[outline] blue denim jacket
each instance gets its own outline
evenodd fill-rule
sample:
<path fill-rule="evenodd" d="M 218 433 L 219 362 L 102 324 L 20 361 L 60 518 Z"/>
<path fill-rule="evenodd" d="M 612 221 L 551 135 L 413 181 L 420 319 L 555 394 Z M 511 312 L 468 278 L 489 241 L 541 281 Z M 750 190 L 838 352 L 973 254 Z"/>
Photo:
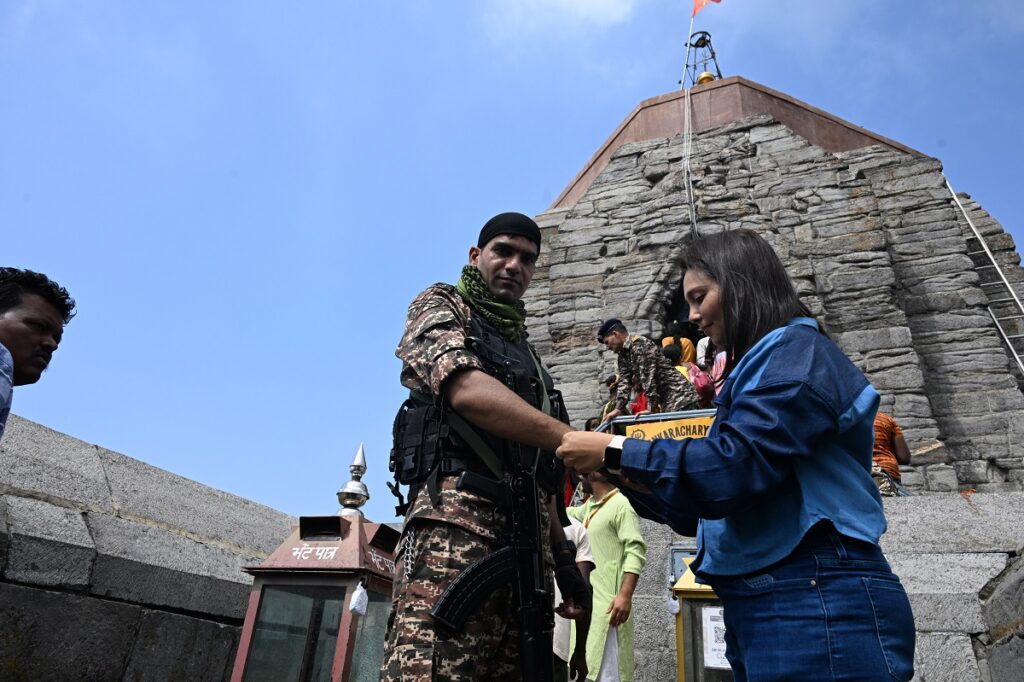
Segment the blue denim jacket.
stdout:
<path fill-rule="evenodd" d="M 0 438 L 2 438 L 12 402 L 13 386 L 13 360 L 7 348 L 0 342 Z"/>
<path fill-rule="evenodd" d="M 788 556 L 814 524 L 827 518 L 843 535 L 876 543 L 886 527 L 880 495 L 870 476 L 874 418 L 880 397 L 867 380 L 834 343 L 818 331 L 816 320 L 796 317 L 785 326 L 772 331 L 752 346 L 732 371 L 717 399 L 718 414 L 705 439 L 660 440 L 648 441 L 626 439 L 620 465 L 625 476 L 650 488 L 649 494 L 622 488 L 640 515 L 670 525 L 677 533 L 698 536 L 698 554 L 692 569 L 709 575 L 740 575 L 759 570 Z"/>

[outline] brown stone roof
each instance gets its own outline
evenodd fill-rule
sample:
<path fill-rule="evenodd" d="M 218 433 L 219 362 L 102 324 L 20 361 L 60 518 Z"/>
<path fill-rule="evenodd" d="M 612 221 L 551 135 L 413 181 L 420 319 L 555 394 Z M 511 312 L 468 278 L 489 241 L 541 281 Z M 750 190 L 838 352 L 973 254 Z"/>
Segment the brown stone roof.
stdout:
<path fill-rule="evenodd" d="M 817 146 L 832 152 L 840 152 L 875 145 L 879 145 L 921 157 L 920 152 L 863 128 L 787 95 L 738 76 L 734 76 L 696 87 L 690 91 L 692 104 L 691 121 L 695 132 L 725 125 L 760 114 L 768 114 Z M 631 112 L 563 191 L 548 210 L 566 209 L 572 207 L 606 166 L 616 150 L 623 144 L 645 140 L 672 137 L 684 133 L 685 91 L 678 91 L 644 100 Z"/>

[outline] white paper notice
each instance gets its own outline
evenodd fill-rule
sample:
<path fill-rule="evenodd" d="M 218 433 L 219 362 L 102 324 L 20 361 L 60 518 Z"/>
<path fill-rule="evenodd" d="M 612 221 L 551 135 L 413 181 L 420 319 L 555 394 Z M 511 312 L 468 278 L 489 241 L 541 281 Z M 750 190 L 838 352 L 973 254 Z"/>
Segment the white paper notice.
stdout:
<path fill-rule="evenodd" d="M 349 608 L 350 611 L 360 616 L 365 616 L 368 608 L 368 593 L 360 581 L 353 591 L 350 601 Z"/>
<path fill-rule="evenodd" d="M 709 668 L 727 670 L 731 669 L 725 655 L 726 648 L 725 639 L 725 628 L 723 614 L 723 608 L 719 606 L 703 606 L 702 610 L 703 642 L 703 651 L 704 667 Z"/>

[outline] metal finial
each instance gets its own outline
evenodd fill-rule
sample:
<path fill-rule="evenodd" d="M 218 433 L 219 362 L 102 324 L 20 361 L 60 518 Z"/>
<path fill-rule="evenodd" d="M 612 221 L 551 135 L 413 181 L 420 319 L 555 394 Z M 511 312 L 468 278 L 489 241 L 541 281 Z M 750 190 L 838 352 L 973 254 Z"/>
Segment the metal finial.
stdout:
<path fill-rule="evenodd" d="M 338 500 L 342 507 L 341 515 L 361 515 L 360 508 L 369 500 L 370 496 L 367 486 L 360 480 L 366 471 L 366 459 L 363 444 L 361 443 L 353 461 L 349 468 L 352 479 L 343 485 L 337 494 Z"/>
<path fill-rule="evenodd" d="M 350 466 L 350 472 L 353 476 L 360 477 L 366 473 L 366 462 L 363 442 L 362 444 L 361 442 L 352 464 Z"/>
<path fill-rule="evenodd" d="M 692 34 L 686 45 L 686 61 L 683 78 L 680 82 L 680 86 L 684 89 L 721 79 L 722 75 L 718 65 L 716 54 L 712 46 L 710 34 L 704 30 Z"/>

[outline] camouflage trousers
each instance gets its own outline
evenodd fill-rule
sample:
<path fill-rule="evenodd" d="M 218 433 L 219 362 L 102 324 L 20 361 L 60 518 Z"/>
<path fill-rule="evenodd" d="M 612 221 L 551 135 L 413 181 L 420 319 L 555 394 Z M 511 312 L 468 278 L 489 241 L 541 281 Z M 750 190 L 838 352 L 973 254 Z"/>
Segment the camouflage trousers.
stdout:
<path fill-rule="evenodd" d="M 460 682 L 473 680 L 520 681 L 518 628 L 514 611 L 511 586 L 504 587 L 491 594 L 470 617 L 462 631 L 451 634 L 435 627 L 430 611 L 448 584 L 468 566 L 499 548 L 495 543 L 456 525 L 429 519 L 414 519 L 403 532 L 393 591 L 392 611 L 389 618 L 381 680 L 387 682 Z"/>

